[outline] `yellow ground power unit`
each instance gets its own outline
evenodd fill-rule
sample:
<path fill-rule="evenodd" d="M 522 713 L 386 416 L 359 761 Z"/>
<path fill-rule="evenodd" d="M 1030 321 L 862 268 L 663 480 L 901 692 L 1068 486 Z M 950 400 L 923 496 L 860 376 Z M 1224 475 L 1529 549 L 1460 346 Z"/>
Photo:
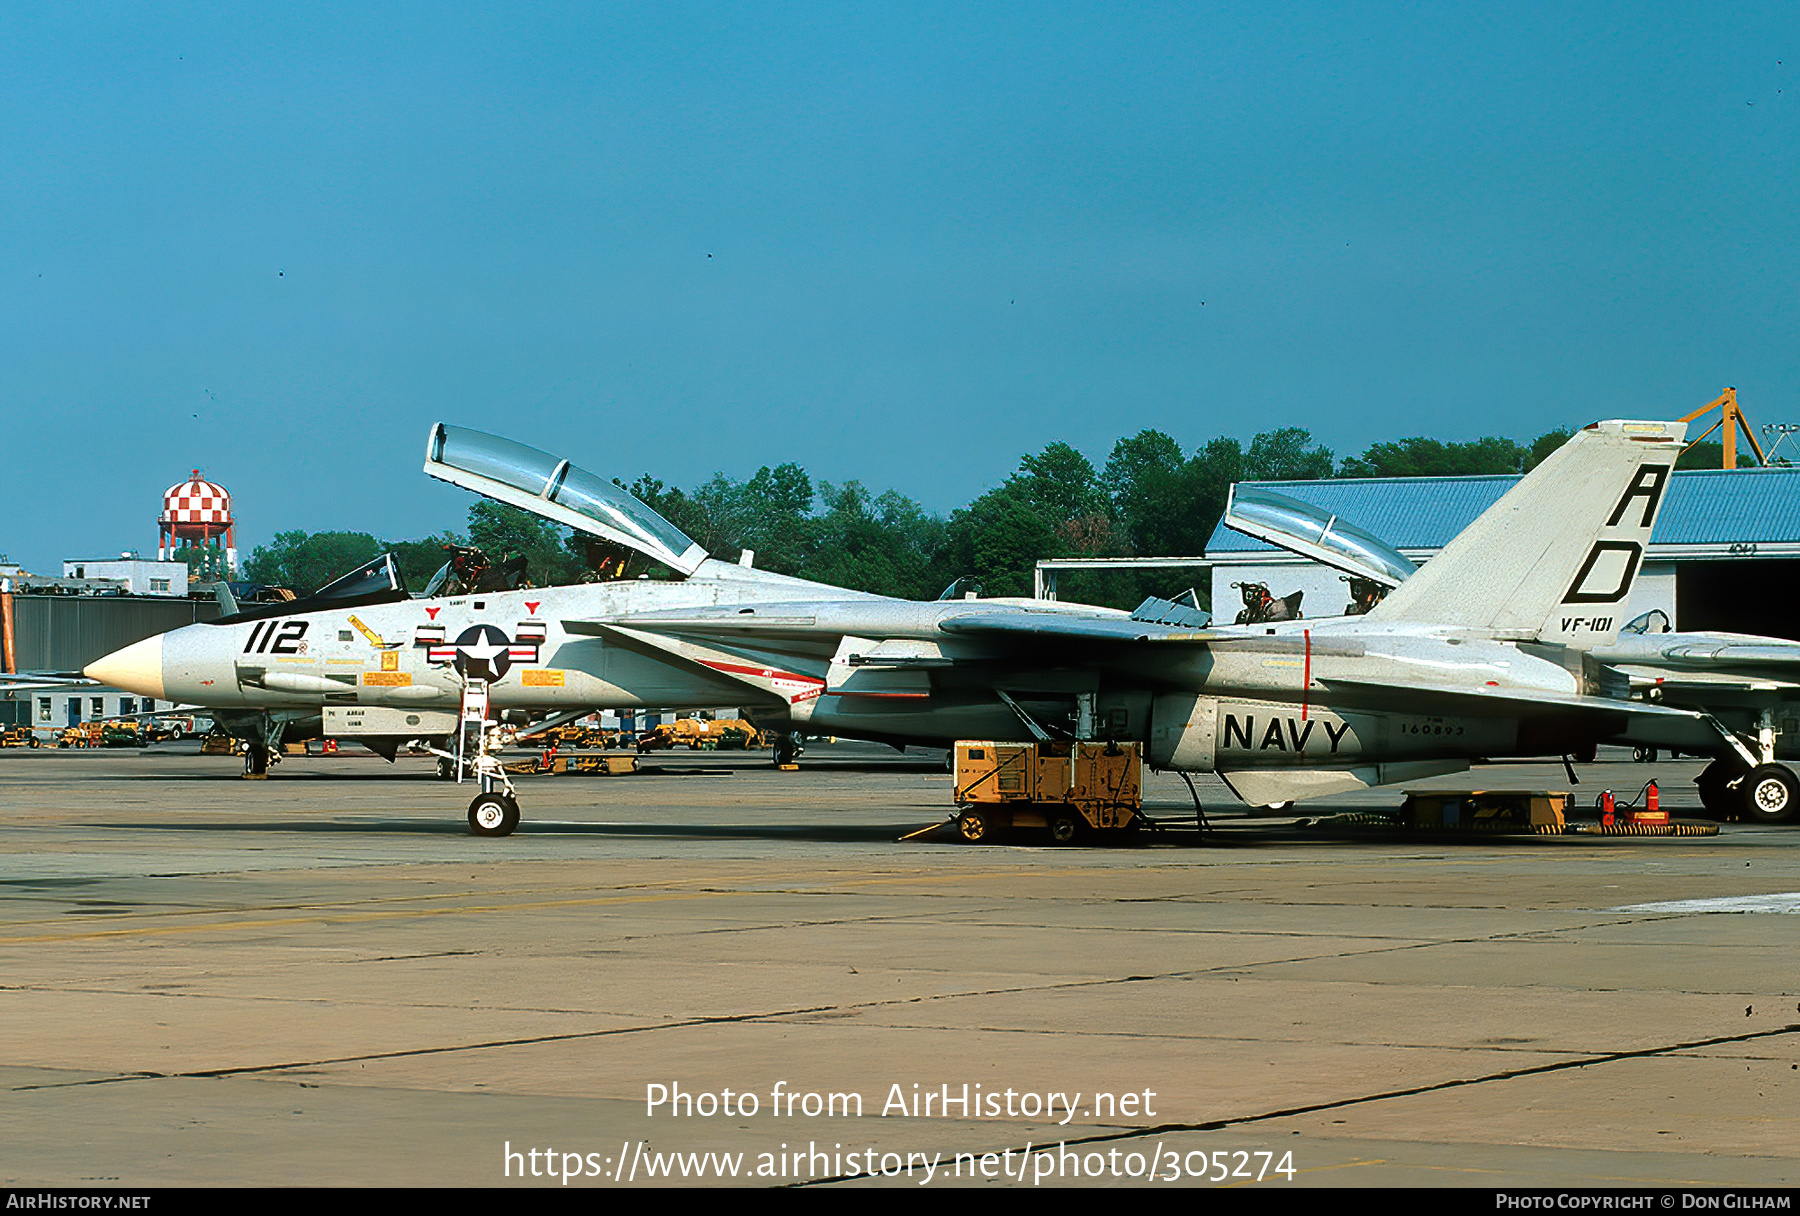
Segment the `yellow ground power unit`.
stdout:
<path fill-rule="evenodd" d="M 957 831 L 969 843 L 991 843 L 1013 827 L 1046 828 L 1056 843 L 1071 843 L 1085 833 L 1119 834 L 1134 831 L 1142 822 L 1142 756 L 1136 743 L 1070 742 L 1017 743 L 986 741 L 958 741 L 955 751 L 954 803 L 958 808 Z"/>

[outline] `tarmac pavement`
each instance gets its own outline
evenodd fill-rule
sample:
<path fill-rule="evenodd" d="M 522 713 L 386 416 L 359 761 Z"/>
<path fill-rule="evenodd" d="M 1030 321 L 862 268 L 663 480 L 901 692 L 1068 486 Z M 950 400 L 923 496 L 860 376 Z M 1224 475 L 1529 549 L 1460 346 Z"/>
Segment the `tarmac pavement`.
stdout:
<path fill-rule="evenodd" d="M 10 1186 L 349 1185 L 360 1186 L 874 1185 L 1793 1186 L 1800 1150 L 1800 829 L 1729 824 L 1711 838 L 1317 839 L 1282 819 L 1251 819 L 1213 777 L 1196 782 L 1217 830 L 1202 837 L 1179 777 L 1151 775 L 1146 810 L 1173 826 L 1129 848 L 1059 847 L 1030 832 L 990 848 L 898 837 L 947 816 L 950 784 L 938 758 L 860 745 L 814 745 L 799 773 L 774 772 L 765 754 L 658 753 L 638 776 L 521 778 L 522 829 L 505 840 L 470 837 L 462 815 L 473 790 L 435 780 L 427 758 L 291 757 L 266 781 L 241 781 L 235 759 L 199 756 L 191 743 L 133 751 L 0 751 L 9 814 L 0 866 L 0 1174 Z M 1693 760 L 1641 766 L 1610 750 L 1580 772 L 1583 803 L 1606 785 L 1628 798 L 1653 774 L 1676 815 L 1698 816 Z M 1569 788 L 1561 765 L 1500 765 L 1425 784 L 1456 788 Z M 1394 790 L 1305 805 L 1307 816 L 1395 805 Z"/>

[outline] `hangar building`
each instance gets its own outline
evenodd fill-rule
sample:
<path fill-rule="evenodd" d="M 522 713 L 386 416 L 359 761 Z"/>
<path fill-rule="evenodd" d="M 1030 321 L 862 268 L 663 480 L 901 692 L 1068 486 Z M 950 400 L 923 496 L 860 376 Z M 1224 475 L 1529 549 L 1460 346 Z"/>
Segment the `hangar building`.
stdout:
<path fill-rule="evenodd" d="M 220 615 L 218 601 L 166 595 L 70 594 L 67 587 L 35 586 L 28 577 L 0 580 L 0 668 L 8 672 L 79 672 L 87 663 L 143 638 Z M 28 725 L 39 729 L 58 728 L 89 720 L 165 708 L 115 689 L 88 685 L 54 689 L 0 689 L 0 725 Z"/>
<path fill-rule="evenodd" d="M 1800 470 L 1800 466 L 1729 470 L 1686 470 L 1673 473 L 1668 494 L 1625 614 L 1627 620 L 1653 608 L 1667 612 L 1675 629 L 1742 632 L 1800 640 Z M 1250 483 L 1321 508 L 1387 542 L 1417 564 L 1429 559 L 1520 479 L 1516 475 L 1389 478 Z M 1207 545 L 1214 619 L 1229 623 L 1243 602 L 1232 583 L 1264 582 L 1277 597 L 1303 589 L 1302 613 L 1312 618 L 1340 615 L 1350 600 L 1339 573 L 1219 525 Z"/>

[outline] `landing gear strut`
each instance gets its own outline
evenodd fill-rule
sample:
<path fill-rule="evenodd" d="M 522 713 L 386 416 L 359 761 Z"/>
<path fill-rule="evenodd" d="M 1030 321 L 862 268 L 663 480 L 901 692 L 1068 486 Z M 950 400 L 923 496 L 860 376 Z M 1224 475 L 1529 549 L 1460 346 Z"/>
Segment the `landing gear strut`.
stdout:
<path fill-rule="evenodd" d="M 784 733 L 777 735 L 772 748 L 774 764 L 778 767 L 796 763 L 804 751 L 802 736 Z"/>
<path fill-rule="evenodd" d="M 431 749 L 439 758 L 439 774 L 450 766 L 459 784 L 467 774 L 480 783 L 481 791 L 470 804 L 468 817 L 471 833 L 480 836 L 508 836 L 516 829 L 520 821 L 520 811 L 513 786 L 502 762 L 490 752 L 499 749 L 498 724 L 490 725 L 487 719 L 488 697 L 487 681 L 465 676 L 460 728 L 455 741 L 455 753 Z"/>

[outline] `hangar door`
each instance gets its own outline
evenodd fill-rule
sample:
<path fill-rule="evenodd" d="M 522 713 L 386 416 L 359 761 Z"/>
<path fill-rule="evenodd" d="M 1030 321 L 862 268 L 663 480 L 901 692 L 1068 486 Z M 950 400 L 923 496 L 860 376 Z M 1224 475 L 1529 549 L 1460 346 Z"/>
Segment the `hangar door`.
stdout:
<path fill-rule="evenodd" d="M 1725 631 L 1800 640 L 1800 559 L 1750 559 L 1679 562 L 1676 574 L 1676 626 L 1683 631 Z"/>

